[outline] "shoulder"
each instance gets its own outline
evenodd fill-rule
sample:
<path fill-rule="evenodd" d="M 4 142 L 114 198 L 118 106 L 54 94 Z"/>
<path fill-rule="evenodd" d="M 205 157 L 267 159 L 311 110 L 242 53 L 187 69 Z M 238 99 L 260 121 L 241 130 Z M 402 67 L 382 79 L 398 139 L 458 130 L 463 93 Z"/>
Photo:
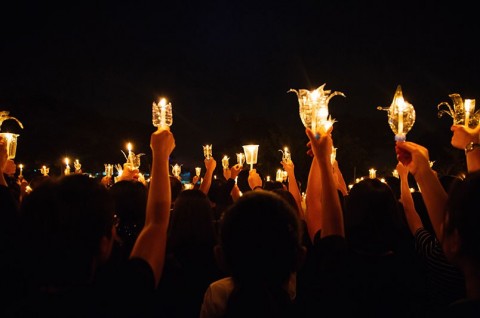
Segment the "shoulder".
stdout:
<path fill-rule="evenodd" d="M 225 312 L 228 299 L 234 287 L 233 279 L 231 277 L 227 277 L 216 281 L 211 284 L 210 285 L 205 293 L 203 303 L 201 307 L 201 311 L 200 318 L 215 317 L 221 317 Z"/>

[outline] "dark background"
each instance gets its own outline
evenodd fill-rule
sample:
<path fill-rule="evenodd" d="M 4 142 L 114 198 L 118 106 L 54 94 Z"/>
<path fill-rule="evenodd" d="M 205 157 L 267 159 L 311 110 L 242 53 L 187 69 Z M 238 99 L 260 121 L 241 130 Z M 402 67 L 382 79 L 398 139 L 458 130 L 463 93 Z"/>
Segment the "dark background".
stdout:
<path fill-rule="evenodd" d="M 311 159 L 306 155 L 307 138 L 298 114 L 297 97 L 289 89 L 313 89 L 325 83 L 325 89 L 344 92 L 346 98 L 336 96 L 329 103 L 330 114 L 336 119 L 333 134 L 339 164 L 347 183 L 368 173 L 368 169 L 375 166 L 378 176 L 389 176 L 395 167 L 394 136 L 388 125 L 386 112 L 377 110 L 377 106 L 390 106 L 397 85 L 401 85 L 405 99 L 414 105 L 418 119 L 406 139 L 428 146 L 436 170 L 442 174 L 456 174 L 464 170 L 464 153 L 450 146 L 452 118 L 437 116 L 437 104 L 445 101 L 451 104 L 450 93 L 458 93 L 464 98 L 477 98 L 479 89 L 478 15 L 474 8 L 457 1 L 444 4 L 434 1 L 386 1 L 380 2 L 303 1 L 283 1 L 171 1 L 90 4 L 86 2 L 67 2 L 55 5 L 42 2 L 18 2 L 2 5 L 0 12 L 0 110 L 5 110 L 25 124 L 23 130 L 13 121 L 5 121 L 1 130 L 20 133 L 15 161 L 25 165 L 25 174 L 33 176 L 42 165 L 50 166 L 51 175 L 60 175 L 64 168 L 63 158 L 79 159 L 85 172 L 102 172 L 104 163 L 123 163 L 127 142 L 132 142 L 134 153 L 143 153 L 141 171 L 148 172 L 151 161 L 149 139 L 154 129 L 151 119 L 151 104 L 163 95 L 173 104 L 173 132 L 177 143 L 171 161 L 182 165 L 182 171 L 192 171 L 196 165 L 204 168 L 202 144 L 212 144 L 219 175 L 222 155 L 229 155 L 231 165 L 245 143 L 260 144 L 257 170 L 273 177 L 280 166 L 281 154 L 278 149 L 290 146 L 298 180 L 304 185 Z"/>

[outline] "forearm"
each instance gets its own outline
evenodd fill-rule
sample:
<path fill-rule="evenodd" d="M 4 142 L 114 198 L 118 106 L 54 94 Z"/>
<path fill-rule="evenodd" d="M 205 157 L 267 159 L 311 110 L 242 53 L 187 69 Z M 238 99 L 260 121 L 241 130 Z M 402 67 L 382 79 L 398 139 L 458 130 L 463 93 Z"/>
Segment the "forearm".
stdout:
<path fill-rule="evenodd" d="M 304 215 L 302 205 L 302 196 L 296 179 L 294 173 L 290 174 L 289 173 L 288 191 L 291 193 L 295 200 L 297 205 L 298 211 L 301 213 L 300 218 L 303 219 Z"/>
<path fill-rule="evenodd" d="M 322 227 L 321 237 L 324 237 L 332 235 L 337 235 L 344 236 L 343 217 L 343 213 L 339 198 L 331 164 L 330 161 L 320 157 L 317 161 L 320 168 L 321 181 L 322 185 Z"/>
<path fill-rule="evenodd" d="M 447 194 L 437 177 L 431 169 L 426 169 L 423 171 L 417 172 L 414 176 L 422 192 L 422 196 L 431 222 L 438 240 L 441 238 L 441 228 L 445 215 L 445 209 L 447 198 Z"/>
<path fill-rule="evenodd" d="M 410 230 L 413 236 L 417 230 L 423 226 L 420 218 L 415 208 L 414 202 L 409 188 L 407 180 L 401 179 L 401 200 L 405 215 Z"/>
<path fill-rule="evenodd" d="M 212 182 L 213 174 L 213 170 L 207 170 L 205 174 L 202 182 L 199 187 L 199 190 L 203 192 L 207 196 Z"/>
<path fill-rule="evenodd" d="M 310 239 L 313 241 L 315 234 L 322 228 L 321 217 L 322 202 L 321 199 L 322 184 L 321 183 L 319 167 L 314 158 L 311 164 L 308 179 L 306 190 L 306 203 L 305 220 L 309 234 Z"/>
<path fill-rule="evenodd" d="M 471 173 L 480 170 L 480 149 L 478 148 L 477 148 L 467 153 L 466 154 L 466 160 L 468 173 Z"/>

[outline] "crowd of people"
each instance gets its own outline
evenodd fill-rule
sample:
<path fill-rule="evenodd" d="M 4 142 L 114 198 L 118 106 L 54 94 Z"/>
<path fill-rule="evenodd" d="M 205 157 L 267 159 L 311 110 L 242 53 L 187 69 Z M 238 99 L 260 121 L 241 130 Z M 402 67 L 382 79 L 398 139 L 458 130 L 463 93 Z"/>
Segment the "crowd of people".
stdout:
<path fill-rule="evenodd" d="M 265 181 L 255 169 L 244 169 L 239 164 L 224 169 L 222 178 L 213 178 L 217 161 L 213 158 L 205 159 L 205 172 L 201 181 L 194 180 L 195 187 L 189 190 L 169 172 L 169 157 L 177 143 L 170 129 L 159 129 L 151 134 L 152 165 L 148 182 L 126 164 L 122 178 L 100 180 L 78 173 L 56 177 L 41 177 L 29 182 L 15 174 L 15 162 L 7 158 L 6 141 L 0 139 L 0 197 L 1 227 L 0 234 L 2 317 L 357 317 L 480 317 L 480 215 L 475 203 L 480 193 L 480 126 L 473 128 L 453 124 L 451 146 L 465 151 L 468 173 L 464 179 L 457 178 L 447 186 L 430 166 L 428 149 L 414 142 L 398 141 L 392 150 L 397 153 L 398 188 L 377 178 L 366 178 L 347 189 L 337 162 L 331 158 L 333 126 L 326 132 L 316 133 L 307 128 L 306 156 L 311 162 L 305 197 L 301 194 L 295 176 L 294 163 L 289 159 L 280 162 L 289 177 L 288 182 Z M 412 194 L 408 184 L 409 173 L 414 177 L 420 191 Z"/>

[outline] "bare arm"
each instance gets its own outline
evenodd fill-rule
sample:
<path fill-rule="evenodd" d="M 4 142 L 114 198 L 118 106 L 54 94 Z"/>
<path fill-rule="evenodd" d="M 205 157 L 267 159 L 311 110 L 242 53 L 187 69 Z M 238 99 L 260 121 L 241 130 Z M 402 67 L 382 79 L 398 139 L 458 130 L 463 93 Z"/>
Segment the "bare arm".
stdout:
<path fill-rule="evenodd" d="M 210 159 L 205 159 L 204 161 L 206 169 L 206 171 L 202 182 L 200 185 L 199 190 L 203 192 L 207 196 L 211 185 L 214 171 L 216 167 L 216 162 L 214 158 L 210 156 Z"/>
<path fill-rule="evenodd" d="M 396 168 L 399 174 L 400 179 L 401 191 L 401 201 L 404 211 L 404 212 L 411 232 L 413 236 L 417 230 L 423 226 L 422 222 L 415 208 L 414 202 L 411 194 L 408 182 L 408 175 L 409 171 L 400 161 Z"/>
<path fill-rule="evenodd" d="M 421 189 L 426 208 L 434 230 L 436 235 L 437 239 L 441 240 L 441 229 L 445 216 L 445 209 L 447 198 L 447 194 L 437 177 L 435 172 L 430 168 L 428 150 L 424 147 L 411 142 L 396 142 L 396 148 L 397 156 L 402 163 L 409 169 Z"/>
<path fill-rule="evenodd" d="M 310 211 L 312 217 L 319 217 L 321 220 L 321 238 L 333 235 L 345 236 L 343 218 L 343 213 L 332 168 L 331 159 L 331 153 L 333 142 L 331 136 L 332 127 L 327 133 L 321 133 L 319 139 L 316 139 L 315 134 L 307 127 L 306 132 L 310 140 L 311 148 L 314 154 L 314 161 L 318 164 L 320 172 L 321 190 L 321 210 Z"/>
<path fill-rule="evenodd" d="M 302 205 L 302 198 L 301 194 L 295 175 L 294 170 L 294 166 L 293 161 L 289 160 L 288 162 L 284 161 L 281 161 L 284 170 L 287 172 L 289 180 L 288 185 L 288 191 L 292 194 L 295 199 L 298 208 L 298 212 L 303 212 L 299 215 L 300 219 L 304 219 L 304 215 Z"/>
<path fill-rule="evenodd" d="M 130 255 L 130 258 L 141 258 L 149 263 L 153 271 L 155 279 L 155 286 L 157 286 L 162 273 L 165 260 L 167 231 L 171 202 L 171 192 L 169 176 L 169 156 L 175 147 L 175 141 L 172 133 L 168 130 L 158 130 L 151 135 L 150 146 L 152 150 L 152 163 L 151 176 L 147 201 L 145 224 L 137 239 Z"/>

